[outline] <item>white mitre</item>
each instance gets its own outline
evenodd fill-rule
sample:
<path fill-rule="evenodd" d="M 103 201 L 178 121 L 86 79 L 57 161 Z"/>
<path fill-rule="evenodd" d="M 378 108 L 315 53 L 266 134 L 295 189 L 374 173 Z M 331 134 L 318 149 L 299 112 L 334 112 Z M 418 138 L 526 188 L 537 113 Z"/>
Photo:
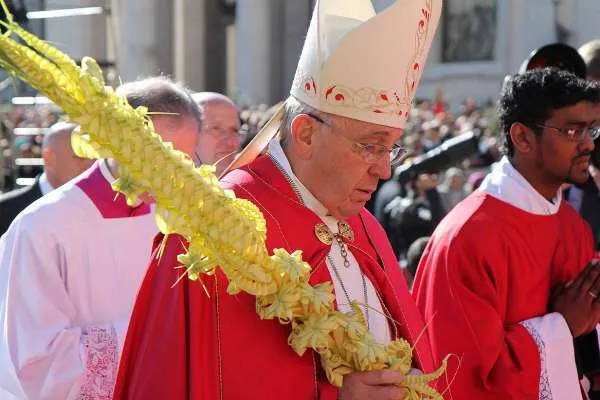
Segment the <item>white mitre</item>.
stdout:
<path fill-rule="evenodd" d="M 376 124 L 397 128 L 403 128 L 407 119 L 441 13 L 442 0 L 399 0 L 380 13 L 376 13 L 370 0 L 317 0 L 291 89 L 290 96 L 320 111 Z M 259 155 L 279 129 L 284 110 L 283 105 L 229 167 L 226 171 L 246 165 Z"/>

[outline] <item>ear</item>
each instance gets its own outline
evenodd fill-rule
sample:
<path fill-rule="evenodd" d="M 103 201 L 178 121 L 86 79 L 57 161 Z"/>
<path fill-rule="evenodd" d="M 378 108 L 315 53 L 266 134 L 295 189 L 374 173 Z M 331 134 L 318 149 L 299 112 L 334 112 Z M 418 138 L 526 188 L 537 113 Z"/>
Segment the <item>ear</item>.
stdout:
<path fill-rule="evenodd" d="M 53 152 L 48 149 L 50 148 L 44 148 L 42 151 L 42 156 L 44 164 L 44 166 L 52 165 L 52 164 L 54 160 L 55 156 Z"/>
<path fill-rule="evenodd" d="M 509 135 L 514 147 L 515 152 L 526 153 L 531 153 L 535 148 L 537 144 L 536 134 L 528 127 L 521 123 L 518 122 L 511 125 Z"/>
<path fill-rule="evenodd" d="M 305 114 L 299 114 L 292 120 L 290 132 L 291 134 L 291 141 L 296 150 L 297 154 L 301 157 L 306 159 L 309 158 L 312 152 L 312 148 L 314 141 L 313 135 L 315 131 L 315 125 L 317 122 L 309 116 Z"/>

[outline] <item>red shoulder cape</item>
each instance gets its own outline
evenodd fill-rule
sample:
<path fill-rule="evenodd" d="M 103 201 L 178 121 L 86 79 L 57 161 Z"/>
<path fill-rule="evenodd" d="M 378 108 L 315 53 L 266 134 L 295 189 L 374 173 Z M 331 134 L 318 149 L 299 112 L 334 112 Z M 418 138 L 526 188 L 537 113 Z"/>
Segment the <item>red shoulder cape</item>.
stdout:
<path fill-rule="evenodd" d="M 198 283 L 185 279 L 174 285 L 181 273 L 176 258 L 187 245 L 180 236 L 169 236 L 161 259 L 155 258 L 163 238 L 160 234 L 155 241 L 153 258 L 138 295 L 124 348 L 114 395 L 115 399 L 167 398 L 172 399 L 305 399 L 314 398 L 335 400 L 338 390 L 328 383 L 321 371 L 317 354 L 309 351 L 301 357 L 294 353 L 288 343 L 289 327 L 276 321 L 262 321 L 256 314 L 254 297 L 244 293 L 232 296 L 226 294 L 227 280 L 220 270 L 215 276 L 201 278 L 206 290 Z M 237 197 L 248 199 L 259 207 L 267 222 L 267 249 L 284 248 L 289 251 L 302 249 L 304 258 L 312 267 L 311 285 L 331 279 L 324 261 L 330 247 L 323 244 L 314 236 L 314 227 L 321 219 L 299 203 L 290 185 L 268 157 L 262 156 L 249 165 L 226 176 L 222 186 L 235 191 Z M 415 365 L 426 371 L 433 370 L 433 360 L 426 335 L 419 336 L 423 330 L 423 321 L 408 291 L 391 248 L 382 229 L 367 211 L 363 210 L 359 215 L 348 220 L 355 233 L 355 240 L 348 244 L 365 273 L 371 280 L 397 324 L 398 333 L 415 346 Z"/>

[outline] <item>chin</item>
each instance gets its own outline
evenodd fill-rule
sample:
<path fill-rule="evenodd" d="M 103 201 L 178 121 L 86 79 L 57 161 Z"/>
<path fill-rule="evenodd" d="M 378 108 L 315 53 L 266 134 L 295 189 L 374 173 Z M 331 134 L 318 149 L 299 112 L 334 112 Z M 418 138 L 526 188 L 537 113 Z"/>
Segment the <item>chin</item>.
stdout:
<path fill-rule="evenodd" d="M 590 176 L 590 174 L 588 173 L 584 173 L 582 174 L 578 174 L 575 176 L 571 176 L 569 180 L 569 183 L 580 185 L 585 184 L 588 180 Z"/>
<path fill-rule="evenodd" d="M 365 204 L 365 202 L 362 202 L 358 203 L 353 203 L 345 206 L 338 209 L 339 216 L 336 217 L 340 218 L 349 218 L 358 215 L 363 208 Z"/>

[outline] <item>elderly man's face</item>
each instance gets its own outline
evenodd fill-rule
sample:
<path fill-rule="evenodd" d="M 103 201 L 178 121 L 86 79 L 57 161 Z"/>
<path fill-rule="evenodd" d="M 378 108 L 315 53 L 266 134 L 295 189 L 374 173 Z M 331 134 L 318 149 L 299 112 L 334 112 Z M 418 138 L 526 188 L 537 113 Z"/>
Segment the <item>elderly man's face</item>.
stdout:
<path fill-rule="evenodd" d="M 403 132 L 401 129 L 378 125 L 343 117 L 324 114 L 320 120 L 307 115 L 299 115 L 307 123 L 313 124 L 308 128 L 312 131 L 308 150 L 302 155 L 303 183 L 318 198 L 332 215 L 338 218 L 345 218 L 358 214 L 376 190 L 379 179 L 388 179 L 391 175 L 390 158 L 388 152 L 384 152 L 375 160 L 368 161 L 364 149 L 364 144 L 377 144 L 389 149 L 401 138 Z"/>
<path fill-rule="evenodd" d="M 192 158 L 193 158 L 198 140 L 199 129 L 197 121 L 193 116 L 188 116 L 184 115 L 178 116 L 162 116 L 158 115 L 152 117 L 153 124 L 156 132 L 160 135 L 163 141 L 172 143 L 174 148 L 185 153 Z"/>
<path fill-rule="evenodd" d="M 204 123 L 200 135 L 197 148 L 197 154 L 201 162 L 205 164 L 214 164 L 218 161 L 217 170 L 217 175 L 232 161 L 235 154 L 239 150 L 241 141 L 239 112 L 236 107 L 229 103 L 221 101 L 214 101 L 203 104 L 204 118 Z"/>
<path fill-rule="evenodd" d="M 43 150 L 44 168 L 50 182 L 54 188 L 58 188 L 83 172 L 93 164 L 94 160 L 79 157 L 74 154 L 71 145 L 71 130 L 66 130 L 63 135 L 62 131 L 53 143 Z"/>

